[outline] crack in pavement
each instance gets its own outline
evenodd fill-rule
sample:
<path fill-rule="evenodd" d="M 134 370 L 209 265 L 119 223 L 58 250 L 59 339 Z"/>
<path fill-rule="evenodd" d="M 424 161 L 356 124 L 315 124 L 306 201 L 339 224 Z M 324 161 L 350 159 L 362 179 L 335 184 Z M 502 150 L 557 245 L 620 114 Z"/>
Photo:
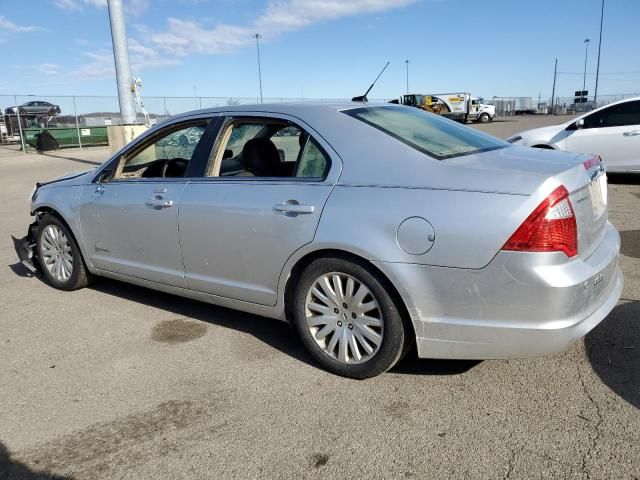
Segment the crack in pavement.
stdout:
<path fill-rule="evenodd" d="M 581 470 L 583 476 L 590 480 L 591 475 L 586 466 L 587 459 L 590 458 L 592 453 L 596 446 L 601 434 L 600 427 L 603 421 L 602 413 L 600 407 L 589 392 L 587 388 L 578 363 L 576 363 L 576 368 L 582 389 L 585 396 L 593 406 L 595 408 L 597 419 L 594 426 L 595 434 L 591 439 L 591 444 L 582 459 Z M 590 423 L 593 423 L 593 420 L 589 420 Z"/>
<path fill-rule="evenodd" d="M 508 467 L 507 471 L 504 477 L 503 478 L 504 480 L 508 480 L 513 472 L 514 468 L 514 463 L 517 456 L 517 452 L 513 449 L 507 447 L 511 454 L 510 458 L 509 458 L 507 467 Z"/>

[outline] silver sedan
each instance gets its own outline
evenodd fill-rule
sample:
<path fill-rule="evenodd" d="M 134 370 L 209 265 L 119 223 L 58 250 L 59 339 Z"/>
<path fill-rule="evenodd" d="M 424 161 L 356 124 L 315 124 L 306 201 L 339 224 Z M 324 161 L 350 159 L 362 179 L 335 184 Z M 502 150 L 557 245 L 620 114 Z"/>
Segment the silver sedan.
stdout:
<path fill-rule="evenodd" d="M 32 263 L 52 286 L 65 290 L 79 289 L 101 276 L 290 322 L 317 363 L 341 375 L 362 379 L 383 373 L 414 348 L 419 357 L 484 359 L 535 356 L 561 351 L 596 326 L 613 308 L 621 295 L 623 280 L 617 264 L 620 242 L 618 232 L 607 220 L 607 182 L 599 157 L 518 147 L 443 118 L 410 107 L 349 103 L 338 105 L 288 104 L 231 107 L 190 112 L 155 126 L 93 171 L 37 185 L 31 199 L 35 220 L 18 249 L 23 261 Z"/>

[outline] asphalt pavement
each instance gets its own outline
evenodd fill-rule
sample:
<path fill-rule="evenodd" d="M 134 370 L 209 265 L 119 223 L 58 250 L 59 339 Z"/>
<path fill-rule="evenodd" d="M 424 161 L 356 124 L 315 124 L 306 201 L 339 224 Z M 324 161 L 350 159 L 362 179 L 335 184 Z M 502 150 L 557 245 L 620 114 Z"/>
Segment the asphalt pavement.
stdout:
<path fill-rule="evenodd" d="M 621 265 L 626 281 L 622 300 L 605 321 L 582 341 L 559 355 L 531 360 L 474 362 L 406 359 L 391 371 L 368 381 L 348 380 L 323 371 L 304 350 L 293 331 L 283 323 L 104 279 L 84 290 L 68 293 L 54 290 L 29 273 L 16 259 L 10 235 L 23 236 L 30 221 L 27 198 L 35 182 L 91 167 L 108 157 L 108 149 L 63 150 L 49 155 L 0 154 L 0 479 L 133 479 L 366 478 L 370 479 L 497 478 L 640 478 L 640 177 L 624 176 L 611 178 L 609 216 L 622 234 Z M 547 117 L 528 117 L 479 126 L 484 130 L 503 137 L 537 124 L 564 121 Z"/>

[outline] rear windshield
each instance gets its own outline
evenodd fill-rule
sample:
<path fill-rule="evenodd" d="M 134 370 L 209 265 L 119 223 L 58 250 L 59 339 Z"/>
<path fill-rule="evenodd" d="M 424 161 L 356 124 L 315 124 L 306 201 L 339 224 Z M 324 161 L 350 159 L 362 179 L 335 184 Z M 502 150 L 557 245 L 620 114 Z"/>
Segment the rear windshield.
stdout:
<path fill-rule="evenodd" d="M 359 108 L 343 111 L 346 114 L 360 120 L 418 150 L 434 158 L 443 159 L 503 148 L 511 145 L 508 143 L 458 123 L 413 107 L 380 106 Z"/>

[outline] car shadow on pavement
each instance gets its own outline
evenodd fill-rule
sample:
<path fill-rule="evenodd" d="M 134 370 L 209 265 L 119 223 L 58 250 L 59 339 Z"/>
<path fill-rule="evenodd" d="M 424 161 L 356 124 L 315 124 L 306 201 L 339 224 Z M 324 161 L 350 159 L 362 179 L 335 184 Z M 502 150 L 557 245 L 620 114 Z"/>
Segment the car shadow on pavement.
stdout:
<path fill-rule="evenodd" d="M 0 479 L 5 480 L 72 480 L 72 477 L 62 476 L 50 474 L 46 472 L 41 472 L 35 471 L 23 464 L 12 459 L 10 453 L 2 442 L 0 442 Z"/>
<path fill-rule="evenodd" d="M 455 360 L 433 359 L 424 359 L 418 358 L 414 348 L 414 351 L 409 353 L 406 357 L 390 370 L 391 373 L 414 375 L 437 376 L 457 375 L 465 373 L 469 371 L 476 366 L 483 362 L 479 360 Z"/>
<path fill-rule="evenodd" d="M 640 259 L 640 230 L 628 230 L 626 231 L 620 231 L 621 241 L 621 253 L 627 257 Z"/>
<path fill-rule="evenodd" d="M 602 381 L 614 392 L 635 407 L 640 409 L 640 301 L 628 301 L 630 302 L 618 305 L 601 324 L 586 336 L 585 343 L 589 361 L 593 369 Z"/>
<path fill-rule="evenodd" d="M 309 365 L 322 369 L 306 351 L 295 330 L 286 323 L 276 320 L 218 306 L 108 279 L 101 279 L 90 288 L 104 293 L 175 313 L 176 315 L 243 332 L 251 335 L 281 352 Z M 480 362 L 474 361 L 432 360 L 418 359 L 414 349 L 406 358 L 392 369 L 391 373 L 422 375 L 456 375 L 468 371 Z"/>
<path fill-rule="evenodd" d="M 9 265 L 8 265 L 14 274 L 20 277 L 32 277 L 35 275 L 21 262 L 17 262 L 17 263 Z"/>
<path fill-rule="evenodd" d="M 299 340 L 295 331 L 287 323 L 276 320 L 226 308 L 126 283 L 104 278 L 100 278 L 91 288 L 110 295 L 168 311 L 180 316 L 239 331 L 249 334 L 280 351 L 289 355 L 300 361 L 320 368 L 307 353 Z"/>

